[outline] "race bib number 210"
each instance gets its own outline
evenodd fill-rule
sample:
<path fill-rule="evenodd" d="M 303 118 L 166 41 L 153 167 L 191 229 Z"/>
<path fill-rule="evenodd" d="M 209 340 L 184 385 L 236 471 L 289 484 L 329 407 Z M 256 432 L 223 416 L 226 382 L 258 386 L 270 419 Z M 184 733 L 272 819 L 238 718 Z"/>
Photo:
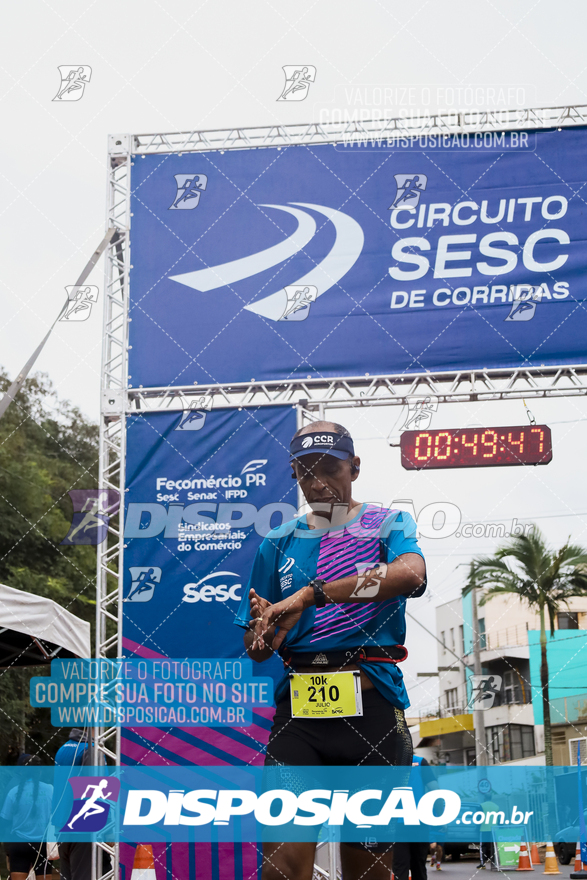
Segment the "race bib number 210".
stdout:
<path fill-rule="evenodd" d="M 325 718 L 359 716 L 363 714 L 360 672 L 356 670 L 343 672 L 302 674 L 294 673 L 290 674 L 290 683 L 292 716 L 299 718 Z"/>

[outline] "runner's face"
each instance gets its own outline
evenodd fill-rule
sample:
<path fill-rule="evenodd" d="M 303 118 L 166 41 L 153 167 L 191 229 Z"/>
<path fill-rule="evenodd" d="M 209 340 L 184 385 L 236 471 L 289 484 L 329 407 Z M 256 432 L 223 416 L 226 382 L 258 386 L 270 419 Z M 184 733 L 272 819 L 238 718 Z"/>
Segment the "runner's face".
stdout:
<path fill-rule="evenodd" d="M 341 460 L 323 453 L 312 453 L 295 460 L 292 464 L 296 478 L 308 503 L 348 504 L 351 499 L 352 482 L 356 479 L 357 474 L 351 474 L 351 462 L 358 466 L 359 458 Z"/>

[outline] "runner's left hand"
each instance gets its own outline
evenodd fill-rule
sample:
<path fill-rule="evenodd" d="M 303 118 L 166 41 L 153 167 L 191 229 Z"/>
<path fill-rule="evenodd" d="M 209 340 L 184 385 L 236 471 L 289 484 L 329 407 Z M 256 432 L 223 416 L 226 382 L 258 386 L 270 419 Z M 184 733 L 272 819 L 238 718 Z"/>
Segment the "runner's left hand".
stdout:
<path fill-rule="evenodd" d="M 303 612 L 309 605 L 304 594 L 304 590 L 300 590 L 287 598 L 266 608 L 261 616 L 256 620 L 254 626 L 255 637 L 254 647 L 263 648 L 265 643 L 263 636 L 269 631 L 272 626 L 277 625 L 279 629 L 273 639 L 272 648 L 276 651 L 284 640 L 287 634 L 298 622 Z"/>

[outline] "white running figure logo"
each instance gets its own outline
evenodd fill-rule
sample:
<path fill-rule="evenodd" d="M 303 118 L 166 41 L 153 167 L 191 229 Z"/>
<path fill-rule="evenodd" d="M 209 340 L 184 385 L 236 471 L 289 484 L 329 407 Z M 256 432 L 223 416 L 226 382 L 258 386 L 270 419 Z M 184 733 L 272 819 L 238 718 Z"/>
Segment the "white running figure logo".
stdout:
<path fill-rule="evenodd" d="M 83 816 L 85 819 L 91 816 L 104 812 L 104 807 L 95 802 L 100 798 L 107 798 L 112 796 L 112 792 L 107 792 L 103 790 L 108 786 L 108 778 L 103 778 L 97 785 L 89 784 L 82 795 L 82 799 L 87 799 L 83 806 L 77 814 L 68 824 L 68 828 L 72 829 L 75 822 Z M 94 792 L 89 796 L 87 795 L 91 788 Z"/>

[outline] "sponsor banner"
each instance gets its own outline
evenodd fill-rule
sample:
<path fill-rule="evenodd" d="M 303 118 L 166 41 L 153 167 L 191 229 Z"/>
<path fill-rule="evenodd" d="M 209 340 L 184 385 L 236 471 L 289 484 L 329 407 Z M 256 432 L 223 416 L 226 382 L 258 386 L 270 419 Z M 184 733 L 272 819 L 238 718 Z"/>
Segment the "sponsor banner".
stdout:
<path fill-rule="evenodd" d="M 270 708 L 273 704 L 273 679 L 253 676 L 253 663 L 247 656 L 237 660 L 216 659 L 122 660 L 53 660 L 51 666 L 51 675 L 32 678 L 30 682 L 31 706 L 50 708 L 53 726 L 137 726 L 168 727 L 176 725 L 188 726 L 251 726 L 254 708 Z"/>
<path fill-rule="evenodd" d="M 295 413 L 291 406 L 243 411 L 219 410 L 206 413 L 205 425 L 198 431 L 186 430 L 183 413 L 156 413 L 127 418 L 127 473 L 123 631 L 130 652 L 144 657 L 245 658 L 242 630 L 233 624 L 259 543 L 270 528 L 295 516 L 296 486 L 288 477 L 289 443 L 295 429 Z M 280 667 L 279 662 L 264 664 L 263 676 Z"/>
<path fill-rule="evenodd" d="M 132 165 L 132 267 L 130 285 L 130 384 L 147 386 L 204 384 L 468 368 L 529 367 L 585 361 L 587 251 L 585 129 L 575 128 L 520 135 L 513 133 L 369 143 L 365 145 L 340 144 L 144 156 Z M 197 431 L 202 413 L 189 429 Z"/>
<path fill-rule="evenodd" d="M 502 766 L 485 768 L 407 767 L 149 767 L 89 768 L 0 768 L 0 782 L 7 803 L 17 796 L 19 784 L 38 783 L 39 807 L 22 832 L 23 839 L 46 840 L 49 833 L 61 841 L 102 840 L 159 843 L 188 841 L 214 844 L 243 842 L 315 840 L 335 831 L 339 841 L 379 842 L 401 840 L 478 842 L 496 835 L 502 839 L 556 840 L 561 828 L 556 813 L 577 798 L 577 768 L 513 767 Z M 12 812 L 4 808 L 0 817 L 0 836 L 10 840 Z"/>
<path fill-rule="evenodd" d="M 123 589 L 123 648 L 126 655 L 155 660 L 174 658 L 244 660 L 243 631 L 232 624 L 257 550 L 268 527 L 294 515 L 297 498 L 295 483 L 289 478 L 289 442 L 296 429 L 295 410 L 290 407 L 222 411 L 211 409 L 211 399 L 202 396 L 185 412 L 132 416 L 127 419 L 125 558 Z M 183 766 L 215 764 L 231 767 L 262 764 L 275 708 L 258 704 L 252 708 L 250 724 L 218 723 L 216 718 L 198 726 L 177 721 L 165 726 L 129 724 L 122 729 L 121 763 L 148 766 Z M 210 876 L 222 866 L 223 876 L 250 877 L 257 871 L 259 855 L 253 843 L 177 844 L 166 849 L 163 841 L 159 856 L 176 876 Z M 252 668 L 255 681 L 281 678 L 282 662 L 274 659 Z M 132 871 L 133 855 L 131 848 L 123 848 L 121 857 L 128 871 Z M 169 215 L 192 213 L 184 208 Z"/>

